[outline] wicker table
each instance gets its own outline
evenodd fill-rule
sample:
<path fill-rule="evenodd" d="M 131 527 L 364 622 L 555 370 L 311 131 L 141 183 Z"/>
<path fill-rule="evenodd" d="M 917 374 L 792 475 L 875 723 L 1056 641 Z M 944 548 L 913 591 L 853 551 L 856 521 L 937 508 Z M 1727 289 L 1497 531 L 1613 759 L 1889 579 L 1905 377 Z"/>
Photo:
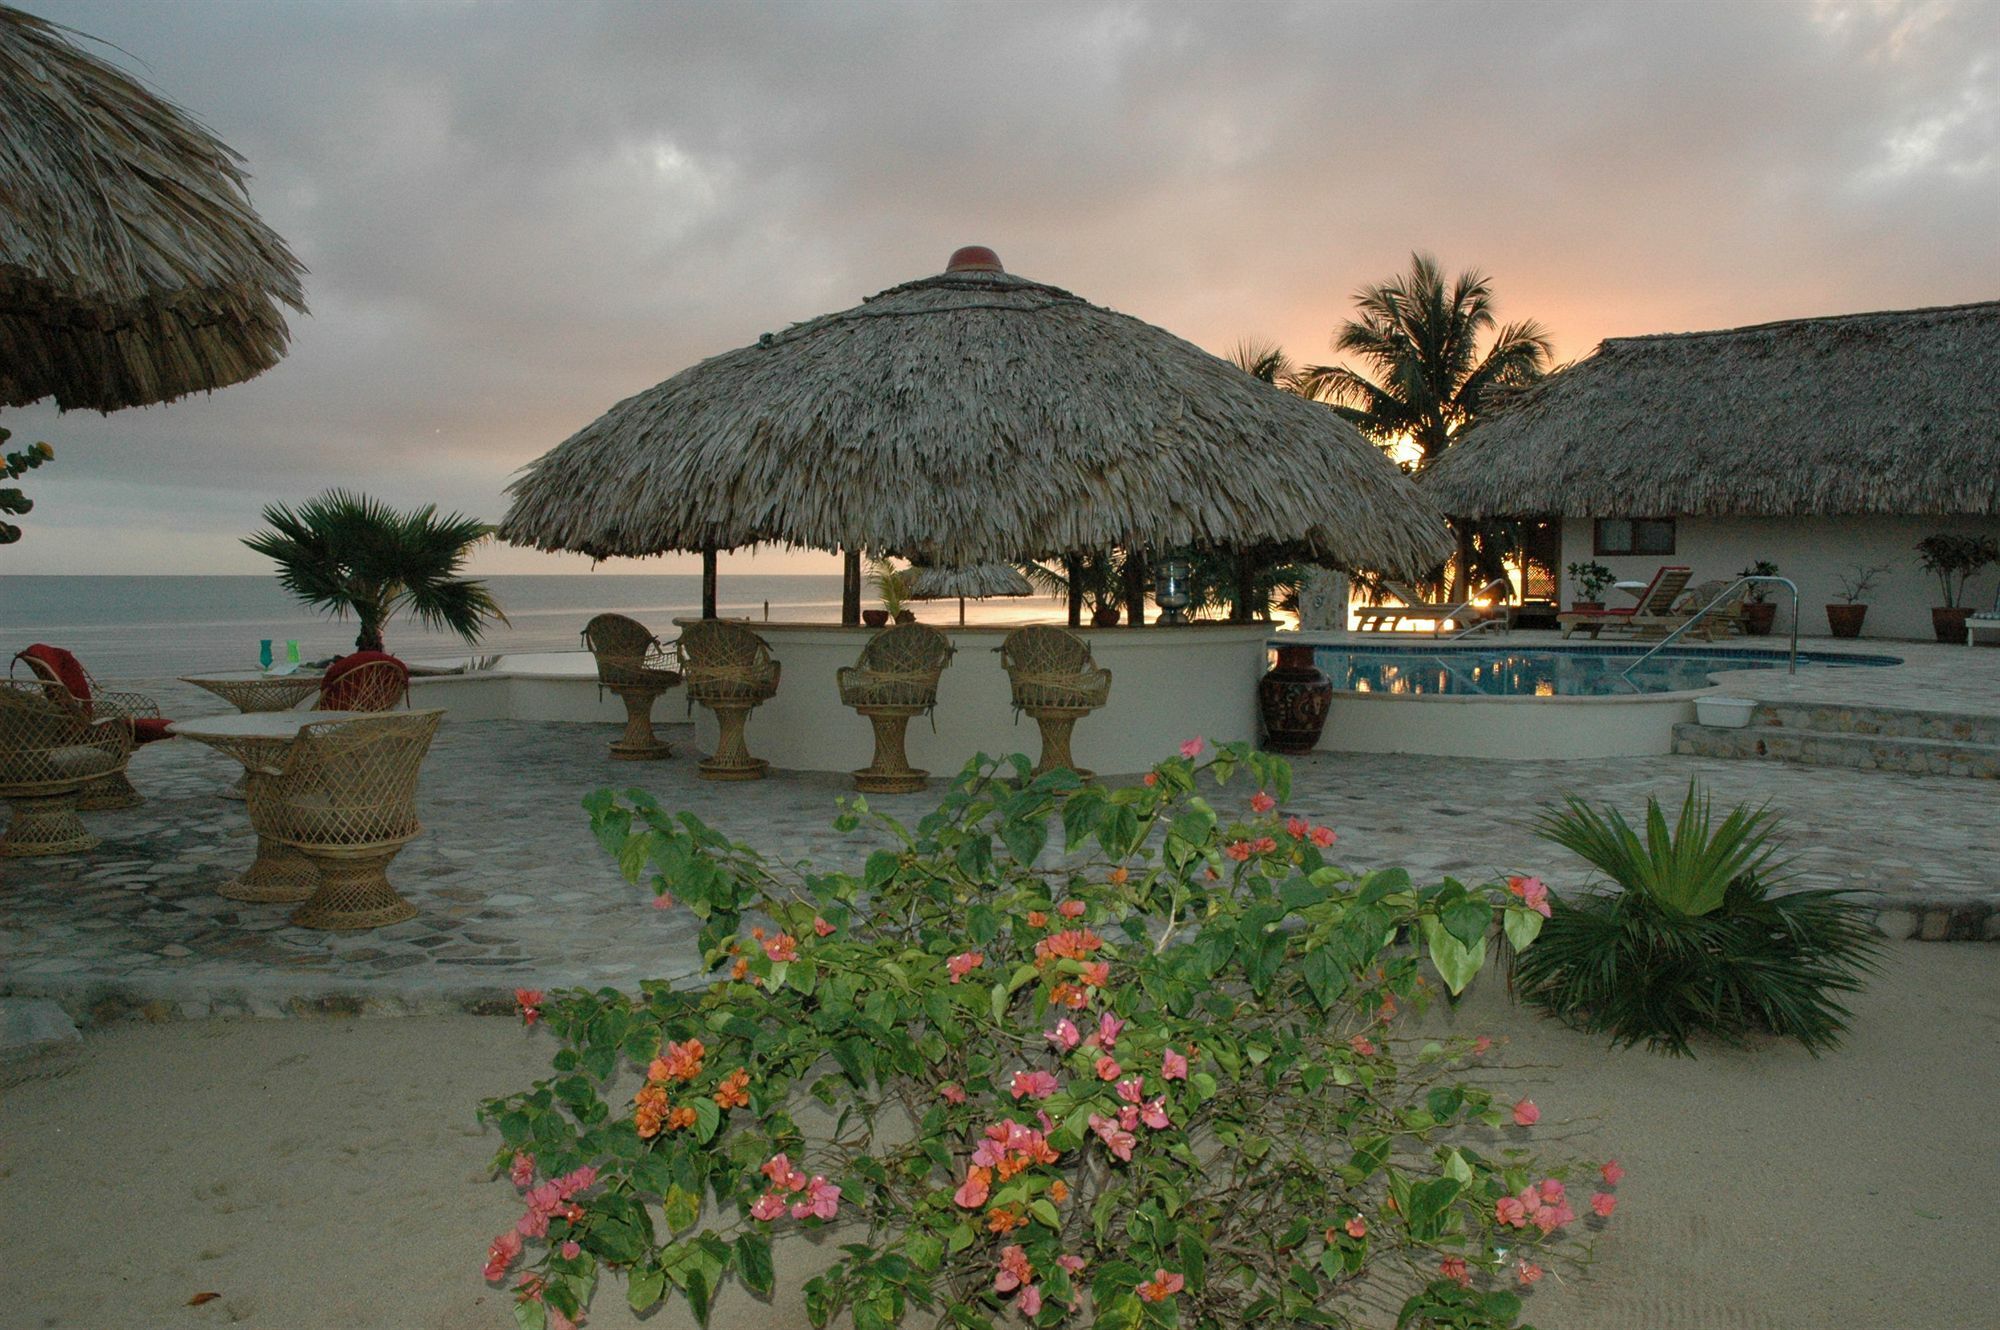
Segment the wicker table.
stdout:
<path fill-rule="evenodd" d="M 182 677 L 181 681 L 201 688 L 227 701 L 243 714 L 286 712 L 320 689 L 323 675 L 318 671 L 270 674 L 253 669 Z M 222 792 L 224 797 L 242 801 L 248 796 L 245 779 L 240 778 L 235 784 Z"/>
<path fill-rule="evenodd" d="M 301 726 L 365 718 L 374 713 L 331 711 L 306 714 L 268 710 L 176 722 L 170 728 L 172 733 L 210 746 L 244 763 L 246 779 L 264 779 L 261 769 L 276 768 Z M 306 901 L 319 886 L 319 874 L 308 858 L 295 849 L 267 838 L 253 820 L 253 829 L 258 833 L 256 858 L 244 871 L 218 888 L 218 894 L 233 900 L 258 903 L 294 903 Z"/>

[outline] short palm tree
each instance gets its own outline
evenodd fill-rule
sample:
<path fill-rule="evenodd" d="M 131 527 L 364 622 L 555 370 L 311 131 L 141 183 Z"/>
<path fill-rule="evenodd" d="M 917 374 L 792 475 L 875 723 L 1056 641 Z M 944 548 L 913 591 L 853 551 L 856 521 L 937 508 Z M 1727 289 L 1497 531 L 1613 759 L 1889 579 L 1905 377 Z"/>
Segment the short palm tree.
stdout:
<path fill-rule="evenodd" d="M 383 650 L 383 627 L 396 611 L 406 609 L 427 627 L 454 632 L 475 643 L 489 620 L 507 621 L 484 583 L 459 576 L 469 552 L 493 533 L 492 526 L 456 513 L 440 518 L 434 504 L 403 513 L 373 498 L 335 489 L 292 509 L 279 504 L 267 507 L 262 514 L 272 529 L 243 540 L 248 547 L 275 560 L 281 585 L 307 604 L 342 618 L 352 612 L 360 622 L 357 650 Z"/>

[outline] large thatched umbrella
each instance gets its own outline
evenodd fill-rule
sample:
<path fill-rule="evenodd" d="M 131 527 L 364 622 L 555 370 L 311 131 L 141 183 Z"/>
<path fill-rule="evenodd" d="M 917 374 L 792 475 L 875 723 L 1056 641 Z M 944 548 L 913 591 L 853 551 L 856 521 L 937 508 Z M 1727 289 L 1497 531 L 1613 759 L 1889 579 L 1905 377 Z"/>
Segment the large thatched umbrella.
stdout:
<path fill-rule="evenodd" d="M 16 10 L 0 8 L 0 407 L 54 397 L 59 407 L 108 411 L 158 402 L 248 379 L 275 364 L 286 351 L 288 332 L 280 304 L 304 313 L 300 263 L 251 209 L 238 156 L 181 111 L 152 95 L 123 73 L 65 41 L 62 29 Z"/>
<path fill-rule="evenodd" d="M 958 599 L 960 626 L 966 622 L 966 600 L 999 597 L 1019 597 L 1032 595 L 1033 586 L 1018 569 L 1008 564 L 995 562 L 963 567 L 914 566 L 903 571 L 900 578 L 904 593 L 909 599 L 929 600 Z"/>
<path fill-rule="evenodd" d="M 1003 270 L 992 252 L 975 246 L 957 253 L 946 273 L 894 287 L 854 308 L 814 319 L 700 363 L 620 404 L 529 466 L 515 482 L 501 537 L 516 544 L 607 557 L 767 543 L 900 554 L 925 563 L 957 566 L 1118 546 L 1164 548 L 1297 542 L 1327 561 L 1410 572 L 1450 552 L 1440 514 L 1384 456 L 1326 408 L 1280 391 L 1161 329 Z"/>

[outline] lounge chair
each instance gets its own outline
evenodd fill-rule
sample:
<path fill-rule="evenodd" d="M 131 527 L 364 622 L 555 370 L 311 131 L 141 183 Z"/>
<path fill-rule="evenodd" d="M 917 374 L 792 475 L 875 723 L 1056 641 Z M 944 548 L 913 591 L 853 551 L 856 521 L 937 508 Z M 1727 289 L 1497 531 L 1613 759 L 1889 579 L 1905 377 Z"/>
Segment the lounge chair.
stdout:
<path fill-rule="evenodd" d="M 677 643 L 689 705 L 699 703 L 714 712 L 719 727 L 716 751 L 698 764 L 698 775 L 707 780 L 732 781 L 762 779 L 770 764 L 749 754 L 743 737 L 748 712 L 775 695 L 780 681 L 781 663 L 771 657 L 768 643 L 742 623 L 717 619 L 675 620 L 683 633 Z"/>
<path fill-rule="evenodd" d="M 1743 607 L 1750 591 L 1750 585 L 1739 580 L 1734 583 L 1718 579 L 1693 586 L 1681 596 L 1675 607 L 1675 614 L 1686 620 L 1699 613 L 1727 592 L 1728 598 L 1711 609 L 1690 627 L 1685 636 L 1712 640 L 1746 634 Z"/>
<path fill-rule="evenodd" d="M 1504 629 L 1511 623 L 1508 606 L 1478 606 L 1476 600 L 1497 588 L 1507 589 L 1506 579 L 1493 579 L 1464 601 L 1453 603 L 1429 603 L 1419 591 L 1405 583 L 1384 580 L 1382 587 L 1404 604 L 1394 606 L 1369 606 L 1357 610 L 1357 631 L 1394 631 L 1407 620 L 1429 620 L 1433 636 L 1441 635 L 1449 621 L 1463 631 L 1491 626 Z"/>
<path fill-rule="evenodd" d="M 407 704 L 409 693 L 409 668 L 399 659 L 385 652 L 361 651 L 336 659 L 327 666 L 321 680 L 319 695 L 312 709 L 316 711 L 388 711 Z"/>
<path fill-rule="evenodd" d="M 671 756 L 671 745 L 654 735 L 651 712 L 658 697 L 682 682 L 682 675 L 672 667 L 676 658 L 645 625 L 620 614 L 600 614 L 586 623 L 581 636 L 595 660 L 600 686 L 619 697 L 627 709 L 627 726 L 621 737 L 610 745 L 610 757 L 623 760 L 657 760 Z"/>
<path fill-rule="evenodd" d="M 14 656 L 14 665 L 27 667 L 50 700 L 75 712 L 85 723 L 125 718 L 130 724 L 134 747 L 172 737 L 168 728 L 171 722 L 161 717 L 157 704 L 147 695 L 105 689 L 72 653 L 62 648 L 36 642 Z M 93 782 L 81 793 L 79 807 L 87 811 L 127 808 L 142 803 L 142 795 L 131 785 L 122 762 L 117 769 Z"/>
<path fill-rule="evenodd" d="M 1071 753 L 1071 734 L 1076 721 L 1106 704 L 1113 674 L 1096 665 L 1087 641 L 1060 628 L 1033 625 L 1010 633 L 999 648 L 1003 667 L 1009 675 L 1014 708 L 1036 720 L 1042 736 L 1042 753 L 1033 773 L 1039 775 L 1053 769 L 1068 768 L 1087 778 L 1092 773 L 1077 766 Z"/>
<path fill-rule="evenodd" d="M 0 796 L 10 804 L 11 818 L 0 840 L 0 857 L 68 854 L 85 852 L 98 844 L 77 815 L 82 792 L 108 775 L 123 770 L 134 739 L 129 719 L 121 715 L 88 720 L 68 699 L 54 701 L 39 682 L 0 679 Z"/>
<path fill-rule="evenodd" d="M 904 744 L 909 719 L 934 709 L 942 671 L 950 665 L 954 649 L 943 632 L 917 623 L 890 627 L 870 638 L 854 666 L 838 669 L 836 679 L 841 702 L 870 720 L 874 733 L 874 753 L 869 767 L 854 772 L 855 789 L 870 793 L 912 792 L 923 788 L 928 773 L 910 766 Z"/>
<path fill-rule="evenodd" d="M 1688 566 L 1663 565 L 1657 571 L 1634 605 L 1597 611 L 1567 611 L 1558 616 L 1562 636 L 1566 638 L 1581 628 L 1594 639 L 1607 629 L 1641 636 L 1663 635 L 1686 621 L 1686 616 L 1676 614 L 1673 608 L 1692 576 Z"/>

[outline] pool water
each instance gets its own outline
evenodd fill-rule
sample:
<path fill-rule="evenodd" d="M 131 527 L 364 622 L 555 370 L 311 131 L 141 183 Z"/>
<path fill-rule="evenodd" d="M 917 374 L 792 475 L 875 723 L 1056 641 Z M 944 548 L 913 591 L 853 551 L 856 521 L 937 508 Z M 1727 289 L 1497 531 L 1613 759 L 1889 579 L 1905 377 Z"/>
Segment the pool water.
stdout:
<path fill-rule="evenodd" d="M 1592 646 L 1511 649 L 1488 647 L 1442 647 L 1430 650 L 1399 644 L 1385 647 L 1320 646 L 1313 657 L 1338 690 L 1386 694 L 1515 697 L 1544 696 L 1623 696 L 1704 689 L 1717 671 L 1785 667 L 1786 652 L 1668 648 L 1628 675 L 1622 673 L 1648 649 L 1644 646 L 1614 647 Z M 1800 652 L 1800 669 L 1900 665 L 1896 657 Z"/>

